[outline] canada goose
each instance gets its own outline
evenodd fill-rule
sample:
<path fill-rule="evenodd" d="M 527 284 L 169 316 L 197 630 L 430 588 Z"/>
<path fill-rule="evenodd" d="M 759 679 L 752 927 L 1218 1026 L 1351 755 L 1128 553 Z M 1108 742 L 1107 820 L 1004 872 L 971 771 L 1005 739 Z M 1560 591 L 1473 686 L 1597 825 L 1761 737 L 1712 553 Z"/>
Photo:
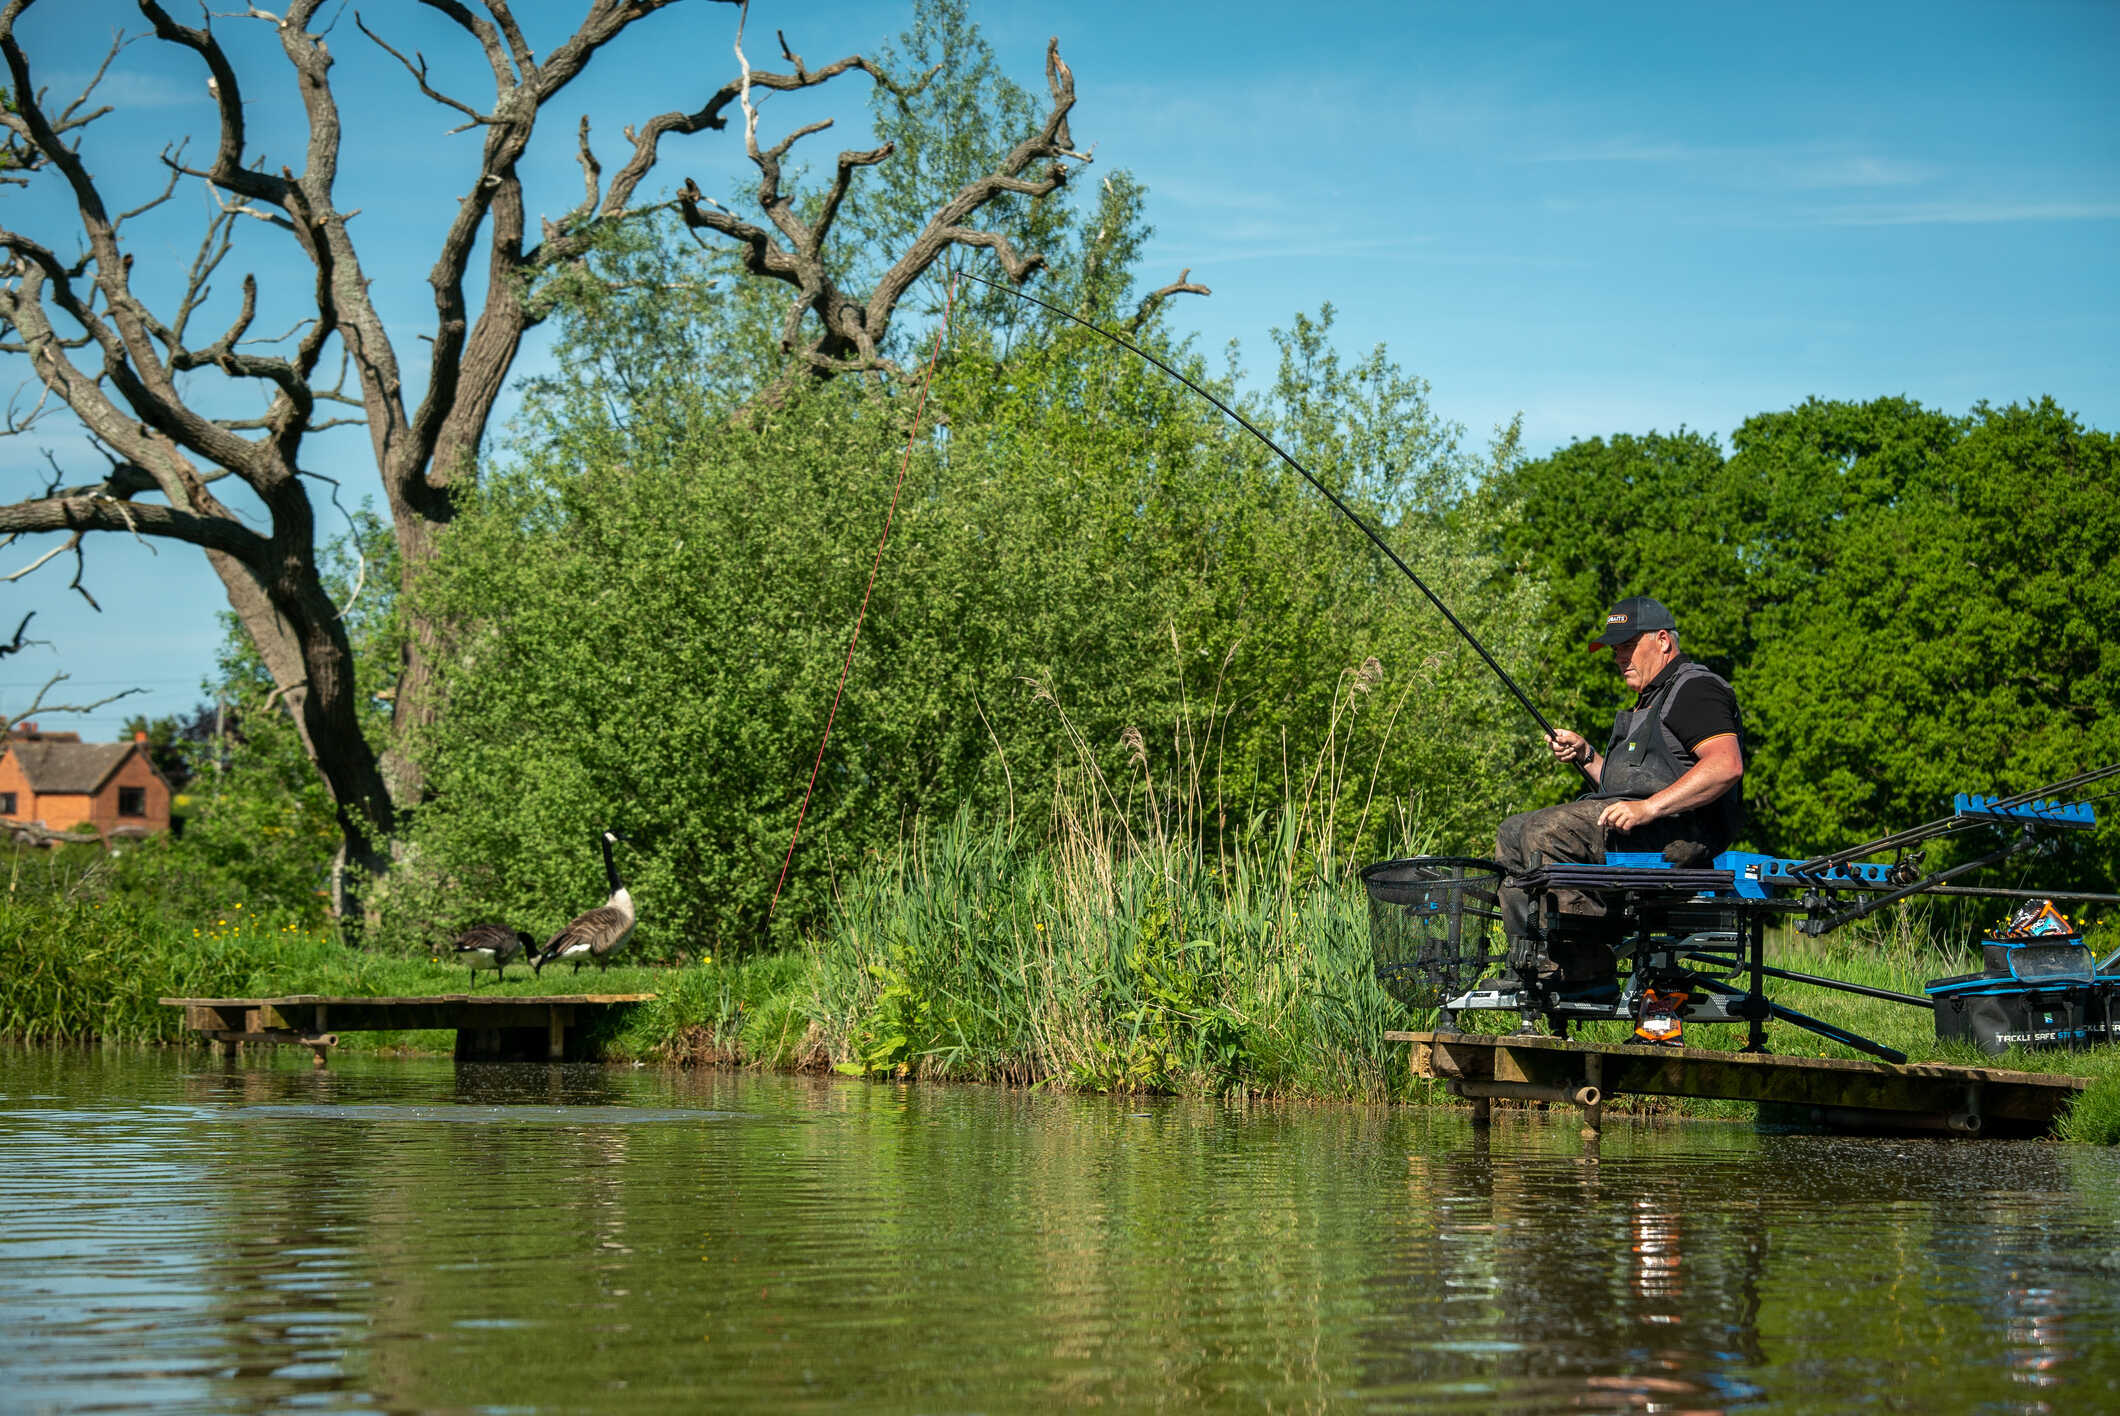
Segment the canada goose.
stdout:
<path fill-rule="evenodd" d="M 480 924 L 472 927 L 456 937 L 454 947 L 460 962 L 470 970 L 472 987 L 476 988 L 478 970 L 495 969 L 501 981 L 505 981 L 505 967 L 519 956 L 535 949 L 535 941 L 529 933 L 496 924 Z"/>
<path fill-rule="evenodd" d="M 583 962 L 592 960 L 607 969 L 610 956 L 628 943 L 636 922 L 635 908 L 614 864 L 612 846 L 623 840 L 614 831 L 604 830 L 599 837 L 610 893 L 604 905 L 581 914 L 554 935 L 533 962 L 533 969 L 541 974 L 542 965 L 565 958 L 573 961 L 577 974 Z"/>

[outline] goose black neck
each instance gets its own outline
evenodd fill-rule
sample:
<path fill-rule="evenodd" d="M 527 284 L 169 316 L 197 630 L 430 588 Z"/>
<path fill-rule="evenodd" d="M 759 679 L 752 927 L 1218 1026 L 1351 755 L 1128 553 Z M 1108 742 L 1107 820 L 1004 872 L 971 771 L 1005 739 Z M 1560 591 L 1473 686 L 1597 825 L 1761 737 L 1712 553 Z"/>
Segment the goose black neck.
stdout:
<path fill-rule="evenodd" d="M 622 887 L 620 877 L 615 865 L 611 841 L 608 834 L 600 834 L 599 841 L 602 851 L 608 885 L 611 893 L 616 894 Z"/>

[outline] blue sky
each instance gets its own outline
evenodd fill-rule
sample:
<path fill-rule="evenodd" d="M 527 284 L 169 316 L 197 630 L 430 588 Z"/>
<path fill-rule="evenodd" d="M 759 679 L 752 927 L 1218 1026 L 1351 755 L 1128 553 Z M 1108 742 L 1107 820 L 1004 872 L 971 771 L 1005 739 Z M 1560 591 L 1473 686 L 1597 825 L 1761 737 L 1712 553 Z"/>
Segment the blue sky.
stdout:
<path fill-rule="evenodd" d="M 1147 183 L 1156 231 L 1144 275 L 1159 282 L 1186 266 L 1215 292 L 1177 312 L 1210 352 L 1238 339 L 1256 370 L 1270 353 L 1269 328 L 1330 300 L 1348 352 L 1379 343 L 1432 384 L 1435 408 L 1479 437 L 1520 411 L 1534 452 L 1587 436 L 1688 426 L 1724 437 L 1746 416 L 1803 400 L 1903 394 L 1950 411 L 2050 394 L 2095 427 L 2120 428 L 2120 84 L 2120 5 L 2094 3 L 1583 6 L 974 2 L 974 14 L 1012 73 L 1038 93 L 1044 40 L 1055 33 L 1079 83 L 1074 132 L 1102 170 L 1128 168 Z M 33 607 L 41 646 L 0 662 L 0 708 L 18 712 L 49 673 L 71 673 L 62 701 L 137 685 L 148 692 L 72 725 L 108 737 L 127 711 L 172 712 L 193 704 L 219 638 L 220 588 L 197 551 L 103 539 L 87 564 L 100 615 L 67 590 L 70 561 L 0 588 L 5 628 Z M 350 6 L 331 37 L 349 133 L 340 204 L 364 208 L 355 229 L 403 357 L 415 357 L 432 308 L 424 283 L 439 231 L 474 168 L 476 144 L 354 29 Z M 733 10 L 688 2 L 613 45 L 549 117 L 532 171 L 531 210 L 557 214 L 577 199 L 572 124 L 587 111 L 612 169 L 623 124 L 698 100 L 733 72 Z M 205 131 L 212 114 L 197 61 L 148 39 L 123 52 L 102 97 L 123 107 L 89 134 L 90 164 L 126 205 L 160 188 L 153 156 L 171 130 Z M 756 61 L 777 26 L 812 64 L 876 44 L 905 25 L 903 5 L 758 2 L 751 23 Z M 43 0 L 20 31 L 55 93 L 91 70 L 114 29 L 143 27 L 131 5 Z M 291 158 L 301 139 L 284 63 L 264 22 L 217 19 L 250 83 L 253 147 Z M 360 12 L 386 38 L 425 51 L 445 85 L 474 98 L 482 63 L 444 22 L 386 0 Z M 205 207 L 196 188 L 142 222 L 142 283 L 181 275 Z M 733 135 L 668 147 L 657 190 L 687 177 L 738 206 L 746 171 Z M 76 477 L 91 455 L 56 422 L 0 445 L 10 498 L 42 487 L 47 453 Z M 841 127 L 813 141 L 818 159 L 862 136 L 859 79 L 830 94 L 774 100 L 765 130 L 833 113 Z M 218 285 L 226 307 L 243 268 L 273 289 L 295 273 L 278 235 L 252 225 Z M 349 503 L 377 488 L 357 431 L 318 440 L 315 470 L 343 479 Z M 534 44 L 556 45 L 585 5 L 517 0 Z M 47 233 L 55 208 L 10 190 L 5 223 Z"/>

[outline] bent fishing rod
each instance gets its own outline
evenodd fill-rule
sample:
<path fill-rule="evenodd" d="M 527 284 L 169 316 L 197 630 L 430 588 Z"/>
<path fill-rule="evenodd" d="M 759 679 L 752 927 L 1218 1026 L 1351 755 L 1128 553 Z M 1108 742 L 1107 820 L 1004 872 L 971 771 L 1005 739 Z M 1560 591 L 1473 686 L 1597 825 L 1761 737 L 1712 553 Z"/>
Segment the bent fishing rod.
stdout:
<path fill-rule="evenodd" d="M 1556 730 L 1465 624 L 1369 524 L 1337 494 L 1240 413 L 1169 364 L 1123 336 L 1030 293 L 966 271 L 957 272 L 960 276 L 1037 305 L 1097 334 L 1142 358 L 1217 408 L 1268 447 L 1354 525 L 1413 583 L 1436 609 L 1465 640 L 1535 721 L 1549 741 L 1556 737 Z M 1593 787 L 1597 784 L 1584 764 L 1575 763 L 1576 768 Z"/>

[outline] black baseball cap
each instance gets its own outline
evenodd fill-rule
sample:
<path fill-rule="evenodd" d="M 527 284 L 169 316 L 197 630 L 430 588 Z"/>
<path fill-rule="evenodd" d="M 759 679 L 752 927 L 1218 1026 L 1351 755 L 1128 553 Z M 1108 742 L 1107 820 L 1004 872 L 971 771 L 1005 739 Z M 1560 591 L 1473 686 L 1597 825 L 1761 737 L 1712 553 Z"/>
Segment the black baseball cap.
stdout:
<path fill-rule="evenodd" d="M 1662 630 L 1677 631 L 1677 625 L 1669 609 L 1657 600 L 1643 595 L 1620 600 L 1607 614 L 1603 632 L 1589 642 L 1589 649 L 1610 648 L 1643 634 Z"/>

